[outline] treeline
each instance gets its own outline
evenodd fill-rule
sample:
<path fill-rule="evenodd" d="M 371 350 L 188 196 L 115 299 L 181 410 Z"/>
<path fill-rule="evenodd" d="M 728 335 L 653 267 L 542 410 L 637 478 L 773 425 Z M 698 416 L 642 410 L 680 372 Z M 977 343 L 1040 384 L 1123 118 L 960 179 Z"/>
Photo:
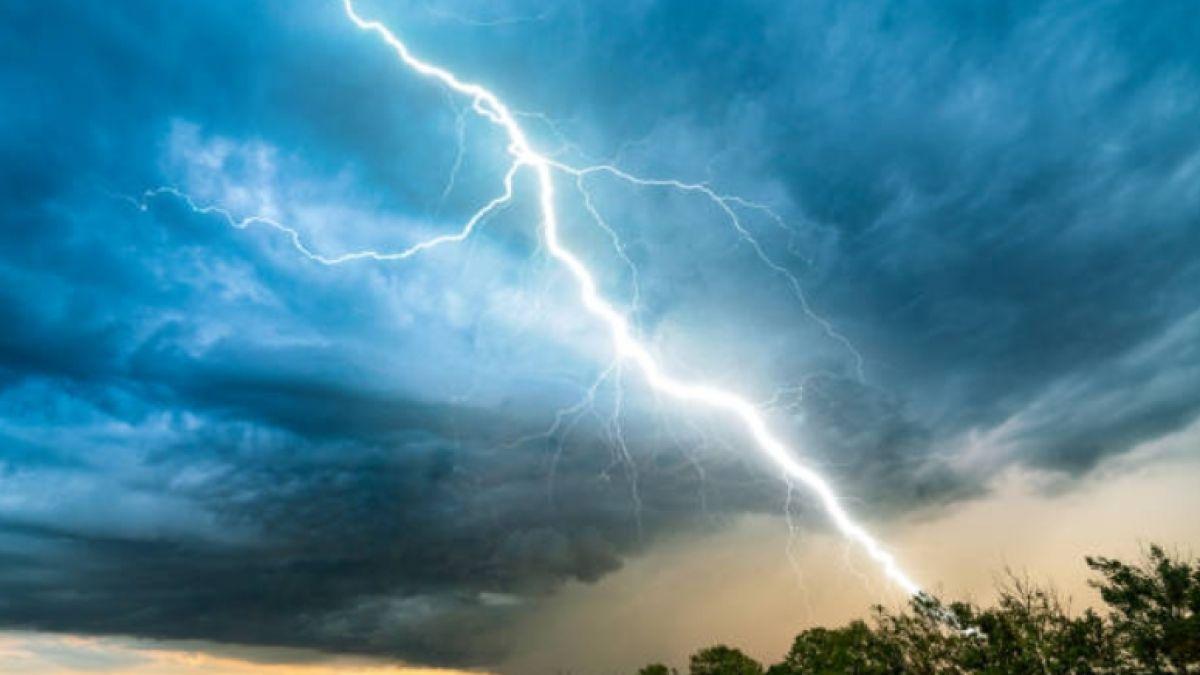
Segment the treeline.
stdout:
<path fill-rule="evenodd" d="M 1001 586 L 997 605 L 984 608 L 968 602 L 944 603 L 926 594 L 912 599 L 906 611 L 894 612 L 878 606 L 873 608 L 871 622 L 855 621 L 841 628 L 813 628 L 798 634 L 783 660 L 767 668 L 737 649 L 718 644 L 690 656 L 689 675 L 838 675 L 1061 674 L 1159 674 L 1200 673 L 1200 559 L 1183 559 L 1152 545 L 1138 564 L 1100 557 L 1086 557 L 1087 565 L 1096 575 L 1090 582 L 1107 606 L 1100 612 L 1089 609 L 1074 616 L 1055 593 L 1014 577 Z M 674 675 L 679 672 L 660 663 L 643 667 L 638 675 Z"/>

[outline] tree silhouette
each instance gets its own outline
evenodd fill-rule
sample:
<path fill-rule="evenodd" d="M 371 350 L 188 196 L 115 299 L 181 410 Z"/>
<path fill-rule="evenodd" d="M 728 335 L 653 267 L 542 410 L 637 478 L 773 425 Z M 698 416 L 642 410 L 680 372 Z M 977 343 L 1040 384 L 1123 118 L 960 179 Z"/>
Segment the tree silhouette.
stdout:
<path fill-rule="evenodd" d="M 870 623 L 856 620 L 841 628 L 812 628 L 799 633 L 782 661 L 770 667 L 765 675 L 942 675 L 976 673 L 987 675 L 1122 675 L 1200 673 L 1200 562 L 1169 555 L 1160 546 L 1151 546 L 1140 563 L 1134 565 L 1103 557 L 1086 557 L 1087 565 L 1100 576 L 1091 582 L 1109 608 L 1106 616 L 1090 609 L 1074 616 L 1054 592 L 1011 574 L 999 588 L 999 602 L 987 608 L 964 602 L 945 604 L 928 594 L 912 598 L 906 611 L 895 612 L 876 606 Z M 735 648 L 719 645 L 696 652 L 690 659 L 689 675 L 761 675 L 763 666 Z M 677 672 L 660 663 L 639 670 L 640 675 L 673 675 Z"/>
<path fill-rule="evenodd" d="M 1119 647 L 1129 659 L 1145 667 L 1147 673 L 1187 673 L 1200 672 L 1200 563 L 1172 558 L 1161 547 L 1152 545 L 1141 566 L 1132 566 L 1117 560 L 1100 557 L 1087 557 L 1088 566 L 1102 575 L 1102 580 L 1092 582 L 1112 611 L 1109 616 Z"/>
<path fill-rule="evenodd" d="M 690 658 L 690 675 L 763 675 L 762 665 L 739 650 L 722 645 L 718 645 L 699 651 Z"/>
<path fill-rule="evenodd" d="M 904 673 L 903 655 L 897 644 L 871 629 L 863 621 L 853 621 L 847 627 L 835 629 L 819 628 L 809 629 L 798 635 L 783 662 L 773 666 L 767 671 L 768 675 L 793 675 L 798 673 L 821 675 L 845 674 L 862 675 L 890 675 Z"/>

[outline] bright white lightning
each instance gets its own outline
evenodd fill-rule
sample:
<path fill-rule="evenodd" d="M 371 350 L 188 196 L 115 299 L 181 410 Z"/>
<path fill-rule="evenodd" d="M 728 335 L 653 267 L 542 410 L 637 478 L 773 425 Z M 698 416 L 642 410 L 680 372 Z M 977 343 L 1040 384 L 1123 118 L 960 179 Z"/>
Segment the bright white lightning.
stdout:
<path fill-rule="evenodd" d="M 744 226 L 734 207 L 761 211 L 778 224 L 782 224 L 782 219 L 769 208 L 761 204 L 736 196 L 719 194 L 703 183 L 688 183 L 673 179 L 650 179 L 638 177 L 610 164 L 601 164 L 578 168 L 547 158 L 541 157 L 550 167 L 576 177 L 582 190 L 582 178 L 596 174 L 607 174 L 631 184 L 646 187 L 667 188 L 687 193 L 694 193 L 705 197 L 724 214 L 742 241 L 750 246 L 758 259 L 774 273 L 782 277 L 788 284 L 806 316 L 820 326 L 826 335 L 842 345 L 854 358 L 857 375 L 860 380 L 864 379 L 864 359 L 849 340 L 843 335 L 826 319 L 812 309 L 798 279 L 784 267 L 769 256 L 759 243 Z"/>
<path fill-rule="evenodd" d="M 529 168 L 536 177 L 544 240 L 549 254 L 567 269 L 576 282 L 583 307 L 608 328 L 617 357 L 633 362 L 652 388 L 682 401 L 697 403 L 731 413 L 741 421 L 760 449 L 790 477 L 800 481 L 816 495 L 830 519 L 845 537 L 861 546 L 868 556 L 878 563 L 887 577 L 912 596 L 920 593 L 920 588 L 905 572 L 890 553 L 847 513 L 830 484 L 821 476 L 795 459 L 784 444 L 771 433 L 761 413 L 748 401 L 730 392 L 707 384 L 682 382 L 664 373 L 647 348 L 633 336 L 627 319 L 599 293 L 595 279 L 581 260 L 560 241 L 552 171 L 563 171 L 578 178 L 589 173 L 606 172 L 637 182 L 635 178 L 608 165 L 577 169 L 555 161 L 536 152 L 510 110 L 495 94 L 481 85 L 461 80 L 454 73 L 415 57 L 404 43 L 382 23 L 360 17 L 351 0 L 342 0 L 346 16 L 359 28 L 376 34 L 392 47 L 403 63 L 417 73 L 440 83 L 456 93 L 469 97 L 475 110 L 501 128 L 508 138 L 508 150 L 515 162 L 505 176 L 505 193 L 478 212 L 458 234 L 440 237 L 412 247 L 396 257 L 404 257 L 446 241 L 465 238 L 482 217 L 511 198 L 513 174 L 520 168 Z M 703 190 L 728 211 L 728 201 L 704 187 L 672 181 L 641 182 L 645 184 L 661 184 L 684 190 Z M 378 254 L 358 256 L 380 259 L 394 259 Z M 327 262 L 342 262 L 349 257 L 344 256 Z M 294 230 L 288 230 L 296 244 Z"/>
<path fill-rule="evenodd" d="M 257 224 L 282 232 L 289 238 L 294 248 L 311 260 L 330 266 L 358 260 L 394 261 L 407 259 L 424 251 L 448 244 L 461 242 L 467 239 L 478 225 L 510 202 L 513 196 L 513 178 L 522 164 L 518 163 L 513 165 L 505 175 L 503 193 L 488 202 L 468 219 L 458 232 L 439 236 L 419 242 L 402 250 L 381 252 L 369 249 L 350 252 L 335 256 L 329 256 L 315 252 L 306 245 L 297 230 L 274 219 L 257 215 L 239 219 L 226 209 L 211 205 L 200 205 L 189 195 L 173 187 L 160 187 L 145 191 L 140 199 L 124 196 L 124 200 L 131 201 L 138 209 L 147 210 L 150 197 L 168 194 L 180 199 L 193 211 L 201 214 L 218 216 L 234 228 L 244 229 Z"/>
<path fill-rule="evenodd" d="M 703 195 L 725 214 L 739 236 L 769 269 L 785 278 L 806 315 L 853 355 L 861 380 L 863 360 L 847 339 L 811 309 L 797 279 L 767 255 L 754 237 L 744 227 L 734 207 L 760 211 L 785 228 L 782 220 L 766 206 L 737 197 L 719 194 L 705 185 L 672 180 L 639 178 L 609 163 L 576 168 L 535 151 L 515 118 L 531 114 L 511 111 L 487 88 L 461 80 L 451 72 L 418 59 L 385 25 L 358 15 L 351 0 L 342 0 L 345 13 L 358 28 L 376 33 L 395 50 L 402 62 L 418 74 L 436 80 L 453 92 L 470 98 L 473 110 L 505 131 L 513 163 L 504 175 L 502 193 L 487 202 L 455 232 L 424 240 L 398 251 L 359 250 L 334 256 L 317 253 L 305 244 L 298 230 L 266 216 L 237 217 L 223 207 L 197 204 L 188 194 L 169 186 L 146 191 L 140 199 L 124 197 L 140 209 L 147 210 L 149 198 L 169 194 L 181 200 L 194 212 L 217 216 L 239 230 L 258 224 L 286 234 L 293 247 L 308 259 L 329 266 L 360 260 L 401 261 L 433 248 L 466 240 L 478 225 L 513 201 L 515 175 L 525 167 L 536 175 L 543 236 L 548 253 L 570 273 L 577 285 L 582 306 L 609 329 L 616 358 L 589 390 L 583 402 L 559 412 L 551 429 L 537 437 L 551 435 L 571 414 L 588 406 L 601 382 L 620 371 L 620 362 L 631 361 L 654 390 L 679 400 L 719 409 L 737 416 L 763 453 L 789 476 L 787 513 L 790 525 L 791 479 L 800 481 L 815 494 L 831 521 L 847 539 L 859 545 L 895 584 L 912 596 L 921 593 L 920 588 L 903 570 L 892 555 L 846 512 L 831 485 L 819 474 L 797 461 L 785 445 L 771 433 L 759 408 L 736 394 L 707 384 L 683 382 L 665 374 L 645 346 L 634 337 L 627 318 L 600 294 L 594 278 L 583 262 L 560 241 L 553 171 L 573 177 L 591 217 L 611 237 L 618 254 L 630 269 L 634 285 L 634 310 L 638 303 L 637 271 L 616 235 L 596 209 L 583 182 L 589 175 L 606 174 L 638 186 L 666 188 Z M 617 442 L 624 459 L 633 466 L 619 433 L 618 408 L 609 424 L 616 427 Z M 458 156 L 442 198 L 453 188 L 453 177 L 462 156 Z M 458 152 L 462 152 L 461 123 Z"/>

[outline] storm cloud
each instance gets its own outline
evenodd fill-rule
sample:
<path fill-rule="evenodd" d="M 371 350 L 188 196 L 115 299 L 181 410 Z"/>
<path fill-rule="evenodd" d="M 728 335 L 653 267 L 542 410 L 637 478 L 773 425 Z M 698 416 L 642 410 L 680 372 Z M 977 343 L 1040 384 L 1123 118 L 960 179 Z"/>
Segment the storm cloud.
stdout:
<path fill-rule="evenodd" d="M 331 255 L 364 247 L 397 248 L 453 227 L 498 191 L 504 147 L 494 130 L 440 88 L 405 73 L 388 51 L 344 21 L 338 2 L 297 3 L 14 3 L 0 10 L 0 322 L 0 627 L 311 647 L 439 664 L 493 665 L 511 649 L 509 626 L 568 581 L 595 582 L 669 533 L 702 531 L 742 513 L 780 513 L 788 494 L 780 478 L 725 421 L 654 399 L 632 372 L 612 372 L 579 408 L 612 358 L 603 334 L 576 309 L 566 278 L 540 250 L 528 192 L 467 242 L 398 264 L 317 265 L 270 228 L 239 229 L 168 196 L 143 199 L 144 190 L 168 184 L 241 216 L 263 214 L 294 225 L 311 247 Z M 1066 2 L 818 2 L 793 3 L 579 2 L 545 12 L 530 4 L 362 3 L 428 56 L 496 89 L 517 110 L 540 146 L 576 163 L 608 158 L 641 175 L 702 182 L 773 208 L 782 224 L 751 207 L 738 211 L 766 254 L 801 282 L 802 300 L 705 199 L 593 176 L 583 183 L 637 270 L 636 281 L 567 179 L 560 188 L 567 235 L 672 370 L 730 386 L 765 404 L 775 428 L 840 485 L 877 530 L 918 509 L 948 509 L 987 492 L 995 471 L 1020 466 L 1080 479 L 1104 459 L 1184 427 L 1200 414 L 1200 5 Z"/>

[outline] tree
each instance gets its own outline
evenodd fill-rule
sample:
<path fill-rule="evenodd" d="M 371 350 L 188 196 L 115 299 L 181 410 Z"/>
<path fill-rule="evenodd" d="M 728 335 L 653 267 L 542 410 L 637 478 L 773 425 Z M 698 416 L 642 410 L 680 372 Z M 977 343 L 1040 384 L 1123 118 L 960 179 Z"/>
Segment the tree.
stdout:
<path fill-rule="evenodd" d="M 838 629 L 815 628 L 804 631 L 797 636 L 783 662 L 768 669 L 768 675 L 897 675 L 904 672 L 902 654 L 899 646 L 871 628 L 862 621 L 853 621 L 848 626 Z"/>
<path fill-rule="evenodd" d="M 1102 598 L 1113 610 L 1109 617 L 1120 647 L 1130 661 L 1144 672 L 1157 673 L 1200 673 L 1200 561 L 1184 561 L 1169 555 L 1161 547 L 1151 545 L 1140 566 L 1130 565 L 1114 559 L 1099 557 L 1087 557 L 1088 566 L 1102 575 L 1102 580 L 1093 582 L 1093 586 L 1099 589 Z"/>
<path fill-rule="evenodd" d="M 1092 583 L 1110 609 L 1106 617 L 1091 609 L 1073 615 L 1055 593 L 1012 575 L 999 588 L 999 601 L 991 608 L 964 602 L 946 603 L 923 593 L 911 599 L 906 611 L 895 612 L 876 606 L 871 623 L 856 620 L 841 628 L 812 628 L 798 634 L 784 659 L 767 670 L 767 675 L 961 675 L 1087 675 L 1200 674 L 1200 560 L 1183 560 L 1167 554 L 1161 547 L 1151 546 L 1140 564 L 1131 565 L 1112 558 L 1089 557 L 1086 564 L 1101 577 Z M 700 651 L 691 657 L 691 675 L 762 675 L 762 666 L 736 649 L 721 645 Z M 641 675 L 674 675 L 658 663 L 641 671 Z"/>
<path fill-rule="evenodd" d="M 1078 617 L 1072 617 L 1054 592 L 1034 586 L 1027 581 L 1010 575 L 1008 583 L 1000 587 L 1000 598 L 997 607 L 981 609 L 965 603 L 952 605 L 954 635 L 950 637 L 956 645 L 954 660 L 957 665 L 972 673 L 1036 673 L 1042 675 L 1089 675 L 1100 672 L 1110 672 L 1117 664 L 1113 636 L 1100 617 L 1090 610 Z"/>
<path fill-rule="evenodd" d="M 642 668 L 638 671 L 638 675 L 677 675 L 677 671 L 670 669 L 665 665 L 660 663 L 653 663 Z"/>
<path fill-rule="evenodd" d="M 717 645 L 700 651 L 692 656 L 690 660 L 690 675 L 763 675 L 763 668 L 759 663 L 739 650 L 723 645 Z"/>
<path fill-rule="evenodd" d="M 961 626 L 975 609 L 967 603 L 955 603 L 947 607 L 931 595 L 921 594 L 910 599 L 910 611 L 894 614 L 879 606 L 873 608 L 877 634 L 901 655 L 901 672 L 917 675 L 937 675 L 963 672 L 959 665 L 964 657 L 963 651 L 974 637 Z"/>

